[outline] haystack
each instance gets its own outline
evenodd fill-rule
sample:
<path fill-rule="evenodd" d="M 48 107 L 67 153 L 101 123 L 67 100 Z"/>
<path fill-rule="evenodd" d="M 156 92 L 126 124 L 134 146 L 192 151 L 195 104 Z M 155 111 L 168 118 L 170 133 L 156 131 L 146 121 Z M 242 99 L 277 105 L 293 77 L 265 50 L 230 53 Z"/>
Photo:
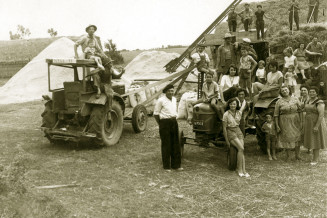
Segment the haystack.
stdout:
<path fill-rule="evenodd" d="M 179 54 L 175 53 L 169 53 L 162 51 L 146 51 L 141 53 L 137 56 L 127 65 L 125 69 L 125 73 L 122 77 L 130 80 L 141 79 L 162 79 L 170 75 L 167 71 L 166 73 L 164 66 L 170 61 L 180 56 Z M 178 67 L 177 71 L 183 70 L 183 67 Z"/>
<path fill-rule="evenodd" d="M 18 103 L 36 100 L 41 99 L 43 94 L 50 94 L 48 91 L 48 80 L 47 65 L 44 59 L 51 58 L 74 58 L 74 42 L 67 38 L 63 37 L 55 41 L 46 48 L 41 52 L 34 58 L 24 67 L 11 78 L 4 86 L 0 87 L 0 104 Z M 71 70 L 65 68 L 53 67 L 52 72 L 51 70 L 53 76 L 54 74 L 56 78 L 50 78 L 53 79 L 51 85 L 53 88 L 57 88 L 61 87 L 64 81 L 70 81 L 74 78 Z"/>

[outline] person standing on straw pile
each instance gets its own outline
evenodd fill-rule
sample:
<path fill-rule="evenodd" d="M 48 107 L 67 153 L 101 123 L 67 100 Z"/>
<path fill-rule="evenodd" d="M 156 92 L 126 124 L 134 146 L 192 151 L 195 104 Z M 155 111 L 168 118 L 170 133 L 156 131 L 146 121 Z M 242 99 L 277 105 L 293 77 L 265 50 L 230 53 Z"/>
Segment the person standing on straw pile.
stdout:
<path fill-rule="evenodd" d="M 257 7 L 257 11 L 255 12 L 256 22 L 257 39 L 258 40 L 260 40 L 260 37 L 263 41 L 265 37 L 264 34 L 265 23 L 263 18 L 271 19 L 272 18 L 268 17 L 262 9 L 262 5 L 258 5 Z"/>
<path fill-rule="evenodd" d="M 252 22 L 253 12 L 251 8 L 250 10 L 250 6 L 249 3 L 245 3 L 245 9 L 239 13 L 239 15 L 242 19 L 242 21 L 244 25 L 244 29 L 245 31 L 249 31 L 249 26 L 250 26 Z"/>
<path fill-rule="evenodd" d="M 298 10 L 299 12 L 299 7 L 298 3 L 294 0 L 292 0 L 292 3 L 290 8 L 289 9 L 289 20 L 290 30 L 293 31 L 293 20 L 294 20 L 296 24 L 297 30 L 299 30 L 299 17 Z"/>
<path fill-rule="evenodd" d="M 174 86 L 169 84 L 163 90 L 164 96 L 158 99 L 154 109 L 154 117 L 159 126 L 159 130 L 161 141 L 161 151 L 162 157 L 163 167 L 166 171 L 170 171 L 172 169 L 178 170 L 180 171 L 184 169 L 181 166 L 181 149 L 178 136 L 178 124 L 176 119 L 177 115 L 177 106 L 176 99 L 177 98 L 173 97 L 174 91 Z"/>

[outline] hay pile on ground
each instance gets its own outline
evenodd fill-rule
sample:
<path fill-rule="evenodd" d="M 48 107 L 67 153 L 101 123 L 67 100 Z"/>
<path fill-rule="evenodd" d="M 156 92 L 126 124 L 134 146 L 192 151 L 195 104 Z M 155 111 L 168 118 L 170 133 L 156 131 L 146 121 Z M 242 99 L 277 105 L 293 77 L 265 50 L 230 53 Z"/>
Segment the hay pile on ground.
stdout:
<path fill-rule="evenodd" d="M 73 51 L 74 42 L 67 38 L 60 38 L 51 44 L 41 52 L 30 62 L 12 77 L 4 86 L 0 87 L 0 104 L 17 103 L 30 101 L 40 99 L 42 95 L 49 94 L 48 89 L 48 80 L 47 65 L 44 59 L 51 58 L 74 58 L 74 49 Z M 56 79 L 53 77 L 50 79 L 52 80 L 51 87 L 56 88 L 62 87 L 63 81 L 73 81 L 73 75 L 72 70 L 64 68 L 53 67 L 52 71 L 52 75 L 55 75 Z"/>
<path fill-rule="evenodd" d="M 162 79 L 170 75 L 167 71 L 166 73 L 164 66 L 170 61 L 180 56 L 180 54 L 174 53 L 167 53 L 163 51 L 145 51 L 140 54 L 133 59 L 125 68 L 126 72 L 122 77 L 132 81 L 136 79 Z M 179 71 L 185 68 L 181 67 L 176 70 Z"/>

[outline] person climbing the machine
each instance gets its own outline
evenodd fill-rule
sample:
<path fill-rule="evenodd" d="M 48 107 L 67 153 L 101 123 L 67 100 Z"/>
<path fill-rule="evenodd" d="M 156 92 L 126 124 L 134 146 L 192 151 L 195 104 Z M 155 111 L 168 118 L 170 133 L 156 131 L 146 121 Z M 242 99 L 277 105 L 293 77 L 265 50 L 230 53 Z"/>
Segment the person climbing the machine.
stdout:
<path fill-rule="evenodd" d="M 213 80 L 213 73 L 209 71 L 206 75 L 206 81 L 203 85 L 202 90 L 202 97 L 192 104 L 193 106 L 197 104 L 205 102 L 206 103 L 210 103 L 211 106 L 215 111 L 220 119 L 222 119 L 224 112 L 224 106 L 225 102 L 222 101 L 220 97 L 221 95 L 221 90 L 217 83 Z"/>

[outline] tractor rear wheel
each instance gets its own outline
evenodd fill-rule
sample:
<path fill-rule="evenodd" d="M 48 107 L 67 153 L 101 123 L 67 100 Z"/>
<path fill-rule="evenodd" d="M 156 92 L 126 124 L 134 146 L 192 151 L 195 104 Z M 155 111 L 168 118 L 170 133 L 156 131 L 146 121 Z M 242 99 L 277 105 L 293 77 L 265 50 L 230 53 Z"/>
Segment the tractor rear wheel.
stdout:
<path fill-rule="evenodd" d="M 123 114 L 122 109 L 120 105 L 117 101 L 113 100 L 112 105 L 112 109 L 110 112 L 107 106 L 94 106 L 90 116 L 88 132 L 96 134 L 96 138 L 95 143 L 101 146 L 106 145 L 104 146 L 109 146 L 117 144 L 121 136 L 123 129 Z M 111 120 L 108 120 L 108 116 L 109 112 L 111 116 Z"/>
<path fill-rule="evenodd" d="M 57 116 L 56 114 L 52 112 L 52 101 L 49 101 L 45 104 L 45 108 L 42 114 L 41 115 L 42 119 L 42 123 L 41 127 L 52 128 L 54 127 L 57 121 Z M 52 143 L 54 142 L 46 132 L 45 133 L 45 137 Z"/>
<path fill-rule="evenodd" d="M 144 131 L 146 130 L 148 117 L 147 116 L 147 110 L 144 105 L 138 105 L 133 109 L 132 118 L 132 126 L 135 133 L 139 133 Z"/>
<path fill-rule="evenodd" d="M 232 171 L 234 171 L 236 169 L 237 165 L 237 152 L 238 152 L 237 148 L 231 145 L 227 153 L 227 161 L 228 169 Z"/>

